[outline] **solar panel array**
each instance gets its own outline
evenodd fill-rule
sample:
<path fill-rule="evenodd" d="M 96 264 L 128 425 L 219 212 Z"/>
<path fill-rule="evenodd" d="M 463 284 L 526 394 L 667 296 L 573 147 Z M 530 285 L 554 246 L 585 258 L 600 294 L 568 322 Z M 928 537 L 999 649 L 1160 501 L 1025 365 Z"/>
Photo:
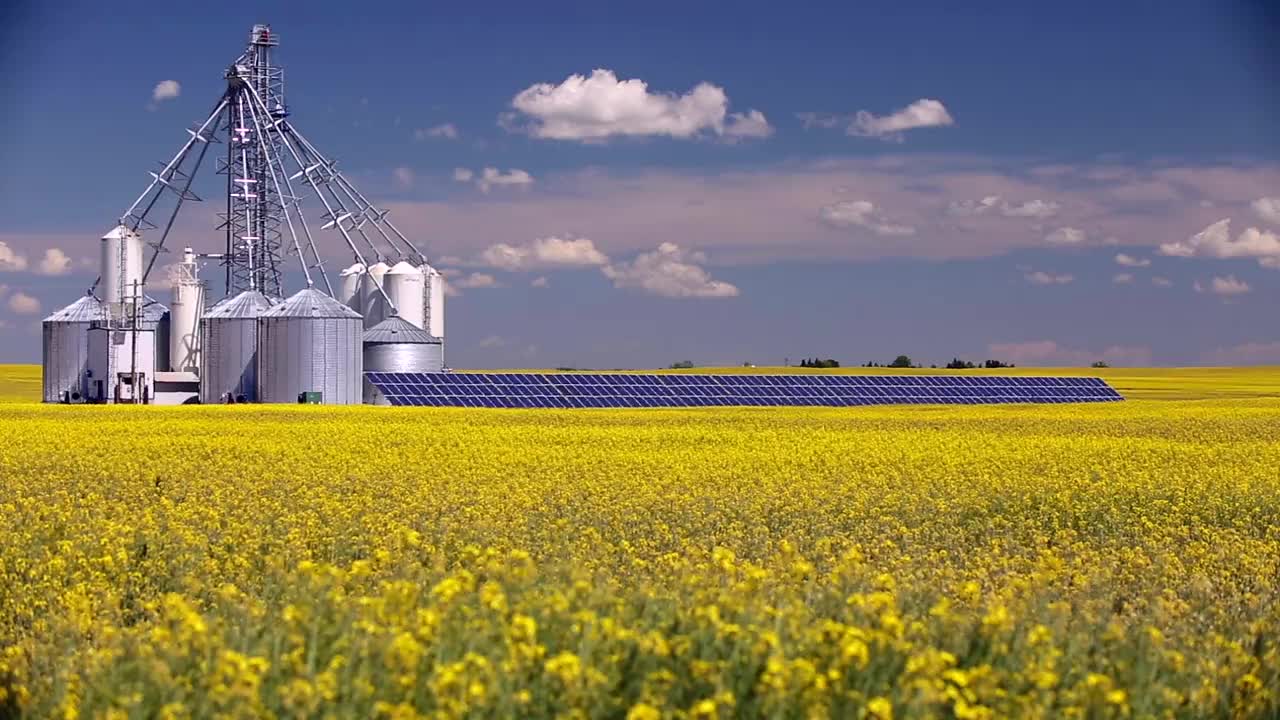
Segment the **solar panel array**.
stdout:
<path fill-rule="evenodd" d="M 1124 398 L 1100 378 L 1066 377 L 929 375 L 807 375 L 562 373 L 402 373 L 368 372 L 365 377 L 395 406 L 431 406 L 509 408 L 594 408 L 726 406 L 851 406 L 897 404 L 1069 403 L 1118 401 Z"/>

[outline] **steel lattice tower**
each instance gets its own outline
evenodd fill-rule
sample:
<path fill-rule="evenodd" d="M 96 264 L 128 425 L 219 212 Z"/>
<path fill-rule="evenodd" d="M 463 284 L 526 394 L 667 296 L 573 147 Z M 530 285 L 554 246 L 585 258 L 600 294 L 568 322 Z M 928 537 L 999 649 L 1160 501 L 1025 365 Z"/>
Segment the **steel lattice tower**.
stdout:
<path fill-rule="evenodd" d="M 297 256 L 307 287 L 315 286 L 316 274 L 330 296 L 334 293 L 302 205 L 306 195 L 322 222 L 319 230 L 337 232 L 358 263 L 403 260 L 426 264 L 426 256 L 387 219 L 387 211 L 378 208 L 337 169 L 336 162 L 324 155 L 292 125 L 285 100 L 283 70 L 272 63 L 272 53 L 280 41 L 268 25 L 254 25 L 247 48 L 224 73 L 227 87 L 205 120 L 187 131 L 189 138 L 174 157 L 151 175 L 151 183 L 120 218 L 120 225 L 137 232 L 160 227 L 152 222 L 162 197 L 177 196 L 158 240 L 148 242 L 153 250 L 144 273 L 144 281 L 153 269 L 184 203 L 201 201 L 191 190 L 192 183 L 212 145 L 225 144 L 225 151 L 215 151 L 217 172 L 225 178 L 225 207 L 219 211 L 225 243 L 223 253 L 202 256 L 222 259 L 227 297 L 252 289 L 274 298 L 284 297 L 282 264 L 287 257 Z"/>
<path fill-rule="evenodd" d="M 280 42 L 267 25 L 255 25 L 248 47 L 226 74 L 228 82 L 225 128 L 230 131 L 226 157 L 220 163 L 219 172 L 227 176 L 227 207 L 224 215 L 226 284 L 228 296 L 244 290 L 257 290 L 271 297 L 282 297 L 280 270 L 284 201 L 271 176 L 272 166 L 283 150 L 279 123 L 286 115 L 283 90 L 283 70 L 271 64 L 271 51 Z M 262 118 L 253 110 L 260 106 L 267 111 Z"/>

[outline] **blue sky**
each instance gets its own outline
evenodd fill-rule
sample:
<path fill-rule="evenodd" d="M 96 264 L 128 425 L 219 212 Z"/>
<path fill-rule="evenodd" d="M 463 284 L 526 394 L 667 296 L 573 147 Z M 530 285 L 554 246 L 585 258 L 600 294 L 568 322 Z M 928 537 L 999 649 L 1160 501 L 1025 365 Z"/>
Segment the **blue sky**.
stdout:
<path fill-rule="evenodd" d="M 39 320 L 92 283 L 98 237 L 145 186 L 146 172 L 177 149 L 186 126 L 204 117 L 223 88 L 222 70 L 240 51 L 254 22 L 270 22 L 279 36 L 293 121 L 449 273 L 448 358 L 457 367 L 538 366 L 647 367 L 671 362 L 775 364 L 817 354 L 856 363 L 907 353 L 924 363 L 995 356 L 1025 364 L 1165 364 L 1280 363 L 1280 331 L 1273 317 L 1280 295 L 1280 63 L 1266 44 L 1280 23 L 1264 3 L 1197 2 L 1135 3 L 808 3 L 797 9 L 774 3 L 499 3 L 451 9 L 420 3 L 321 3 L 302 11 L 264 2 L 246 13 L 138 3 L 21 3 L 4 11 L 0 64 L 23 70 L 0 78 L 0 213 L 0 362 L 39 361 Z M 219 249 L 208 206 L 184 214 L 174 243 Z M 323 246 L 335 267 L 351 260 L 332 237 Z M 177 81 L 177 97 L 152 99 L 158 82 Z"/>

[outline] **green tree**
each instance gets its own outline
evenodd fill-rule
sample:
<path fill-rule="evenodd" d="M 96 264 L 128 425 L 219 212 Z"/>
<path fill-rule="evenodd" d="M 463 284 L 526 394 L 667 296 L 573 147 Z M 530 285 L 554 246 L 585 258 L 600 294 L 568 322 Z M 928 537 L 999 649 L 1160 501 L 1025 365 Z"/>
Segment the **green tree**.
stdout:
<path fill-rule="evenodd" d="M 903 355 L 898 355 L 889 366 L 892 368 L 909 368 L 913 367 L 913 363 L 909 356 Z"/>

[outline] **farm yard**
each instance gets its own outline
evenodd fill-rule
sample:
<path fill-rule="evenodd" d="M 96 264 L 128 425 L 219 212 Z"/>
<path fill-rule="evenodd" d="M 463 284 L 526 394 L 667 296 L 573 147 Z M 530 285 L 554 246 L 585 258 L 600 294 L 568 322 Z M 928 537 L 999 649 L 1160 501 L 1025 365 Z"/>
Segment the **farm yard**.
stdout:
<path fill-rule="evenodd" d="M 1280 705 L 1280 376 L 1274 369 L 1098 371 L 1129 400 L 1097 405 L 554 411 L 291 406 L 151 407 L 37 405 L 39 369 L 2 368 L 0 380 L 0 717 L 491 717 L 538 716 L 646 718 L 779 717 L 1274 717 Z"/>

